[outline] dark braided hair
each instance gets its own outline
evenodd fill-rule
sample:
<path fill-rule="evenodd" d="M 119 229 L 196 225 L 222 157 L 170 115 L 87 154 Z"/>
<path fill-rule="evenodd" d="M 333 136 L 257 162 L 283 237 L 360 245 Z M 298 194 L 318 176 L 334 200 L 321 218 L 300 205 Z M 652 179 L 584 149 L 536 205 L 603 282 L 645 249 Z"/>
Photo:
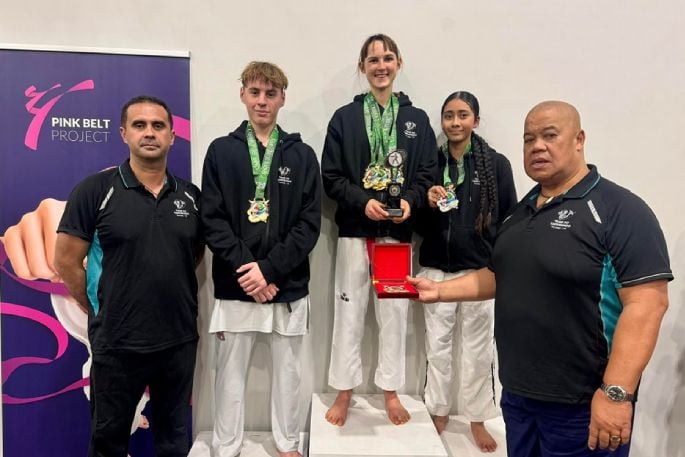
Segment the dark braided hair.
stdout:
<path fill-rule="evenodd" d="M 471 136 L 472 153 L 474 158 L 475 167 L 480 183 L 480 206 L 479 213 L 475 222 L 475 230 L 481 237 L 485 233 L 487 233 L 492 222 L 493 212 L 497 209 L 498 195 L 497 184 L 493 167 L 493 150 L 483 138 L 472 131 Z M 480 109 L 478 100 L 474 95 L 466 91 L 458 91 L 449 95 L 444 102 L 441 109 L 441 114 L 443 113 L 447 104 L 454 99 L 459 99 L 467 103 L 472 110 L 476 118 L 479 118 Z"/>

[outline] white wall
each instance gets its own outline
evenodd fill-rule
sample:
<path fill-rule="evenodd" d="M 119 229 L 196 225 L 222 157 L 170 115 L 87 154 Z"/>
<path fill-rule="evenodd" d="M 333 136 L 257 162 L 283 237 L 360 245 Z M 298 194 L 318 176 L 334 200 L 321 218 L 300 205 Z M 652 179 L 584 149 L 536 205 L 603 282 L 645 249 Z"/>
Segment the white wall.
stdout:
<path fill-rule="evenodd" d="M 245 63 L 254 59 L 274 61 L 283 67 L 292 81 L 279 122 L 287 131 L 300 131 L 304 139 L 320 153 L 327 123 L 334 110 L 366 87 L 355 74 L 355 62 L 364 37 L 381 31 L 397 39 L 406 65 L 395 87 L 409 94 L 416 105 L 427 110 L 437 130 L 438 109 L 445 95 L 456 89 L 469 89 L 480 97 L 482 111 L 481 134 L 511 159 L 520 195 L 530 187 L 520 162 L 523 119 L 528 109 L 542 99 L 567 99 L 579 108 L 587 135 L 587 156 L 603 175 L 626 186 L 644 198 L 658 215 L 667 239 L 676 280 L 670 284 L 671 307 L 666 316 L 657 349 L 642 382 L 632 456 L 685 456 L 685 289 L 681 278 L 685 271 L 685 241 L 682 172 L 685 168 L 684 117 L 681 110 L 685 103 L 685 6 L 680 0 L 656 1 L 619 0 L 558 2 L 546 0 L 475 2 L 448 0 L 417 1 L 329 2 L 315 0 L 243 2 L 213 0 L 202 2 L 121 0 L 114 2 L 63 1 L 3 2 L 0 8 L 0 42 L 11 43 L 191 51 L 191 92 L 194 182 L 199 183 L 204 152 L 212 139 L 233 129 L 246 116 L 239 100 L 237 79 Z M 332 280 L 335 238 L 332 203 L 325 202 L 322 237 L 313 255 L 311 331 L 304 346 L 304 402 L 312 391 L 325 391 L 332 324 Z M 255 348 L 248 395 L 247 427 L 254 429 L 268 429 L 268 348 L 263 340 Z M 195 431 L 211 428 L 211 339 L 202 334 L 195 399 Z M 423 379 L 422 320 L 417 307 L 410 322 L 408 378 L 407 392 L 418 392 Z M 371 367 L 375 366 L 375 331 L 370 323 L 365 341 L 365 391 L 373 391 Z M 200 327 L 206 332 L 210 309 L 211 281 L 206 267 L 202 274 Z"/>

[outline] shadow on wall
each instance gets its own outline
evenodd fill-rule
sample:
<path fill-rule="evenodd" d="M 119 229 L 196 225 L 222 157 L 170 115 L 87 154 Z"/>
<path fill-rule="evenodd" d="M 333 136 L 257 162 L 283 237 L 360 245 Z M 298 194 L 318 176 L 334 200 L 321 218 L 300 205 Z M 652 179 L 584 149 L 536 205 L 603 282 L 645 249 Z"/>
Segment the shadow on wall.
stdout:
<path fill-rule="evenodd" d="M 672 298 L 677 297 L 677 301 L 670 306 L 679 307 L 669 337 L 675 345 L 675 350 L 674 356 L 679 358 L 676 369 L 672 396 L 673 400 L 666 421 L 667 429 L 666 457 L 685 457 L 685 413 L 685 288 L 679 288 L 679 294 L 672 294 Z M 676 245 L 673 255 L 673 269 L 676 283 L 683 280 L 678 277 L 685 272 L 685 234 L 682 234 Z"/>
<path fill-rule="evenodd" d="M 213 381 L 215 373 L 214 363 L 215 343 L 215 337 L 209 334 L 209 323 L 214 301 L 211 274 L 212 254 L 210 250 L 206 248 L 204 259 L 197 269 L 198 281 L 198 331 L 200 336 L 199 340 L 196 360 L 194 384 L 192 401 L 193 405 L 193 438 L 201 431 L 211 430 L 213 426 Z"/>
<path fill-rule="evenodd" d="M 677 368 L 677 378 L 675 384 L 673 401 L 670 413 L 667 419 L 668 428 L 666 451 L 666 455 L 670 457 L 685 457 L 685 434 L 682 433 L 685 427 L 685 352 L 681 347 L 680 359 Z M 680 313 L 680 318 L 684 318 L 683 313 Z"/>
<path fill-rule="evenodd" d="M 682 279 L 685 272 L 685 232 L 681 232 L 674 245 L 670 245 L 671 268 L 675 279 L 668 284 L 670 305 L 663 320 L 655 350 L 640 382 L 630 453 L 632 457 L 685 457 L 685 384 L 685 287 Z"/>

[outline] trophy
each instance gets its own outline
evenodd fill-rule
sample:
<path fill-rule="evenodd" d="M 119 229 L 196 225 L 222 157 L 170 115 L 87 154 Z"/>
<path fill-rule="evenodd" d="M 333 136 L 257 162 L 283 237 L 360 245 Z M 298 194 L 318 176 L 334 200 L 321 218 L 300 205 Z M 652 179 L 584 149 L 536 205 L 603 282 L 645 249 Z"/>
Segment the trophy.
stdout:
<path fill-rule="evenodd" d="M 386 189 L 387 194 L 386 201 L 386 211 L 390 217 L 403 217 L 403 211 L 401 208 L 401 196 L 402 184 L 404 180 L 402 173 L 402 165 L 407 152 L 400 150 L 395 150 L 389 153 L 386 160 L 391 172 L 391 178 Z"/>

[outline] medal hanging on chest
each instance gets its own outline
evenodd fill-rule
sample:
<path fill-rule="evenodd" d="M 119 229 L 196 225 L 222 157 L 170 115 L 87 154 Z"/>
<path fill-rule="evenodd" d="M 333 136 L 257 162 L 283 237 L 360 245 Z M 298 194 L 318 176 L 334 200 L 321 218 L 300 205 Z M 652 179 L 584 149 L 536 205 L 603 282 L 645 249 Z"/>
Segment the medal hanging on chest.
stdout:
<path fill-rule="evenodd" d="M 366 170 L 363 181 L 364 183 L 364 188 L 367 189 L 371 188 L 378 191 L 385 189 L 390 181 L 390 170 L 386 167 L 378 165 L 369 165 Z"/>
<path fill-rule="evenodd" d="M 441 212 L 447 212 L 453 209 L 458 209 L 459 205 L 459 201 L 456 196 L 456 188 L 463 183 L 465 176 L 464 162 L 465 158 L 471 151 L 471 143 L 468 144 L 462 156 L 457 161 L 457 184 L 453 183 L 449 174 L 449 160 L 450 156 L 448 143 L 445 143 L 441 148 L 442 151 L 445 157 L 445 167 L 443 177 L 444 188 L 446 189 L 447 195 L 441 198 L 437 201 L 437 205 Z"/>
<path fill-rule="evenodd" d="M 248 219 L 251 223 L 267 222 L 269 214 L 269 201 L 265 199 L 265 191 L 273 157 L 278 141 L 278 130 L 275 126 L 270 135 L 262 161 L 260 164 L 259 151 L 257 141 L 252 125 L 248 122 L 246 134 L 253 175 L 255 184 L 255 195 L 254 200 L 249 201 L 250 205 L 247 211 Z"/>
<path fill-rule="evenodd" d="M 250 206 L 247 211 L 248 219 L 251 223 L 263 222 L 267 221 L 269 215 L 268 200 L 261 199 L 257 200 L 250 200 Z"/>
<path fill-rule="evenodd" d="M 381 116 L 378 104 L 370 91 L 364 98 L 364 118 L 366 131 L 369 142 L 371 155 L 369 165 L 365 171 L 362 180 L 364 189 L 384 190 L 392 180 L 391 171 L 385 164 L 385 159 L 389 152 L 397 148 L 397 132 L 395 126 L 399 105 L 399 101 L 396 95 L 392 93 L 388 106 Z"/>

